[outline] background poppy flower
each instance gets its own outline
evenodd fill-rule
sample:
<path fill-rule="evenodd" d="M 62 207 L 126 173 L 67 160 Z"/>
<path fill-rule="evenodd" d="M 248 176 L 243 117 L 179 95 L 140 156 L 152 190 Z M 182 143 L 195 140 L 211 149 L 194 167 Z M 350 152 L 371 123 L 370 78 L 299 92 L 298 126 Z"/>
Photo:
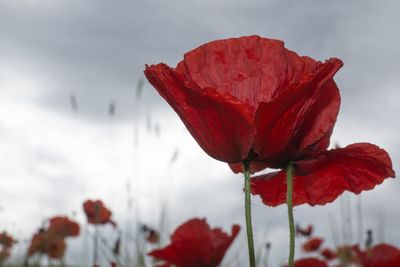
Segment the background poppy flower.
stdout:
<path fill-rule="evenodd" d="M 324 261 L 314 258 L 304 258 L 306 259 L 301 259 L 296 261 L 294 264 L 295 267 L 328 267 L 327 263 L 324 262 Z"/>
<path fill-rule="evenodd" d="M 59 216 L 58 216 L 51 218 L 49 221 L 49 226 L 48 231 L 62 238 L 64 238 L 68 236 L 78 236 L 80 232 L 80 227 L 78 223 L 69 219 L 70 218 Z"/>
<path fill-rule="evenodd" d="M 31 241 L 30 245 L 28 249 L 28 256 L 32 256 L 37 253 L 44 254 L 53 259 L 61 259 L 64 255 L 66 249 L 66 245 L 65 240 L 56 236 L 49 232 L 42 229 L 37 233 L 33 237 Z"/>
<path fill-rule="evenodd" d="M 283 41 L 251 36 L 214 41 L 205 44 L 185 54 L 183 60 L 173 69 L 164 64 L 146 66 L 145 75 L 149 81 L 178 114 L 189 131 L 202 148 L 213 158 L 230 163 L 240 163 L 246 160 L 256 162 L 262 162 L 250 167 L 253 171 L 270 167 L 282 167 L 290 160 L 326 149 L 331 131 L 338 112 L 340 99 L 337 87 L 331 78 L 342 65 L 340 59 L 331 59 L 323 63 L 307 57 L 302 57 L 285 48 Z M 242 166 L 232 165 L 234 171 Z"/>
<path fill-rule="evenodd" d="M 103 202 L 101 200 L 91 201 L 93 200 L 88 200 L 84 202 L 83 206 L 87 219 L 90 224 L 103 224 L 110 223 L 115 227 L 116 227 L 116 223 L 111 219 L 112 212 L 104 206 Z"/>
<path fill-rule="evenodd" d="M 315 237 L 312 238 L 308 240 L 304 243 L 303 242 L 302 248 L 304 252 L 313 252 L 318 250 L 323 242 L 323 239 Z"/>
<path fill-rule="evenodd" d="M 380 244 L 376 245 L 370 249 L 364 250 L 366 251 L 361 251 L 358 246 L 354 247 L 354 250 L 357 255 L 359 260 L 363 267 L 396 267 L 400 266 L 400 250 L 390 245 L 386 244 Z"/>
<path fill-rule="evenodd" d="M 337 256 L 336 251 L 335 253 L 332 249 L 326 248 L 325 248 L 321 251 L 321 255 L 327 260 L 332 260 L 336 258 Z"/>
<path fill-rule="evenodd" d="M 177 228 L 171 237 L 171 244 L 164 248 L 151 251 L 149 254 L 154 257 L 166 261 L 163 266 L 175 265 L 178 267 L 214 267 L 219 266 L 227 250 L 239 232 L 241 226 L 237 225 L 232 226 L 231 235 L 226 234 L 220 228 L 211 229 L 205 219 L 191 219 Z"/>
<path fill-rule="evenodd" d="M 364 190 L 368 190 L 372 189 L 386 178 L 395 176 L 390 158 L 386 151 L 372 144 L 366 143 L 356 143 L 343 148 L 339 148 L 326 151 L 317 156 L 294 162 L 293 193 L 293 204 L 298 205 L 306 203 L 313 205 L 317 204 L 322 205 L 334 200 L 346 190 L 357 194 Z M 254 177 L 251 179 L 252 187 L 252 193 L 260 196 L 265 205 L 275 206 L 286 203 L 286 171 L 280 171 Z"/>

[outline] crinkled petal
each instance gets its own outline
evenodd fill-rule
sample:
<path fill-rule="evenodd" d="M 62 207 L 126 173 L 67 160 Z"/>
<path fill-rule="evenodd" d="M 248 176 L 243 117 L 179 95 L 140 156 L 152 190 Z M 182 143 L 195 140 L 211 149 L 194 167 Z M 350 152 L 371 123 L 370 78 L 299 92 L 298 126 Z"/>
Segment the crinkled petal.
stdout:
<path fill-rule="evenodd" d="M 372 189 L 377 185 L 382 183 L 384 179 L 395 176 L 390 158 L 386 151 L 372 144 L 364 143 L 357 143 L 341 148 L 326 151 L 317 158 L 296 162 L 295 167 L 293 199 L 294 206 L 306 203 L 313 205 L 323 205 L 333 201 L 346 190 L 357 194 L 362 191 Z M 280 171 L 252 178 L 252 193 L 260 196 L 266 205 L 275 206 L 286 203 L 286 172 Z"/>
<path fill-rule="evenodd" d="M 337 71 L 343 65 L 339 59 L 333 58 L 322 64 L 309 82 L 297 89 L 286 93 L 282 95 L 274 101 L 260 104 L 256 112 L 255 123 L 257 132 L 253 149 L 258 155 L 259 160 L 274 162 L 280 167 L 279 165 L 288 161 L 295 159 L 296 151 L 291 151 L 289 145 L 295 140 L 301 140 L 300 147 L 309 145 L 321 138 L 332 128 L 336 119 L 339 103 L 334 102 L 334 105 L 328 105 L 325 113 L 321 113 L 322 110 L 324 105 L 320 106 L 317 100 L 325 100 L 323 104 L 328 104 L 330 99 L 322 94 L 333 94 L 337 100 L 336 87 L 333 83 L 332 78 Z M 314 113 L 321 112 L 320 118 Z M 303 132 L 303 136 L 295 136 Z"/>
<path fill-rule="evenodd" d="M 207 43 L 185 54 L 184 59 L 184 63 L 191 80 L 201 88 L 206 88 L 211 87 L 230 94 L 243 102 L 247 103 L 255 110 L 260 102 L 269 102 L 277 97 L 281 94 L 308 81 L 309 77 L 313 75 L 320 63 L 308 57 L 302 57 L 284 47 L 283 41 L 264 38 L 257 36 L 246 36 L 244 37 L 218 40 Z"/>
<path fill-rule="evenodd" d="M 247 157 L 253 142 L 255 133 L 251 115 L 248 108 L 234 97 L 227 93 L 218 91 L 210 87 L 199 90 L 188 87 L 189 83 L 184 82 L 181 73 L 177 73 L 165 64 L 159 64 L 146 67 L 145 74 L 147 78 L 150 82 L 177 113 L 189 131 L 205 152 L 214 158 L 222 161 L 231 163 L 240 162 Z"/>

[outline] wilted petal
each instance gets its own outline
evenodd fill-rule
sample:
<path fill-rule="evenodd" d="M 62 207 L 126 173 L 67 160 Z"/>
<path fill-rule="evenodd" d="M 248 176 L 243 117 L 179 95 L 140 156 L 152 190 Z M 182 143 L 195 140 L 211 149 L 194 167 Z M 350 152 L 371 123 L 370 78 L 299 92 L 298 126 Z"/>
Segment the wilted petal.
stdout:
<path fill-rule="evenodd" d="M 316 258 L 304 258 L 306 259 L 302 259 L 295 261 L 294 266 L 297 267 L 328 267 L 327 263 L 326 263 L 323 261 Z"/>
<path fill-rule="evenodd" d="M 298 205 L 306 203 L 313 205 L 322 205 L 333 201 L 346 190 L 357 194 L 365 190 L 369 190 L 382 183 L 384 179 L 395 176 L 390 158 L 386 151 L 374 145 L 366 143 L 359 143 L 350 145 L 344 148 L 340 148 L 327 151 L 316 158 L 303 161 L 296 162 L 295 167 L 293 198 L 294 205 Z M 275 206 L 286 203 L 286 172 L 280 171 L 252 178 L 252 193 L 260 196 L 266 205 Z"/>

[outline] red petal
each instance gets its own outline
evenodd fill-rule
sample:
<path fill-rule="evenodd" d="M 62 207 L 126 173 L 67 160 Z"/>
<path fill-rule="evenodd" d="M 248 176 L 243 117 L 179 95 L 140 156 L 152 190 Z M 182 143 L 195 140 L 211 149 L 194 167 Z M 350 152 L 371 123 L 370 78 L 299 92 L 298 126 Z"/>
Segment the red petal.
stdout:
<path fill-rule="evenodd" d="M 364 190 L 368 190 L 372 189 L 386 178 L 395 176 L 390 158 L 386 151 L 374 145 L 366 143 L 359 143 L 350 145 L 344 148 L 333 149 L 325 152 L 315 159 L 301 161 L 296 163 L 295 168 L 293 200 L 295 206 L 306 203 L 313 205 L 323 205 L 334 200 L 346 190 L 357 194 Z M 266 205 L 275 206 L 286 203 L 286 173 L 281 171 L 259 176 L 252 179 L 252 190 L 253 194 L 260 195 L 263 201 Z"/>
<path fill-rule="evenodd" d="M 295 267 L 328 267 L 328 265 L 323 261 L 316 258 L 304 258 L 306 259 L 297 260 L 294 264 Z"/>
<path fill-rule="evenodd" d="M 226 162 L 240 162 L 247 157 L 253 142 L 255 133 L 251 115 L 249 111 L 248 107 L 229 94 L 224 92 L 220 92 L 212 88 L 205 88 L 201 90 L 191 88 L 190 81 L 184 85 L 182 67 L 176 72 L 164 64 L 159 64 L 146 67 L 145 74 L 147 78 L 160 94 L 171 106 L 177 113 L 189 131 L 205 152 L 214 158 Z"/>
<path fill-rule="evenodd" d="M 307 240 L 302 246 L 303 251 L 306 252 L 313 252 L 319 250 L 320 247 L 323 242 L 323 239 L 315 237 L 312 238 Z"/>
<path fill-rule="evenodd" d="M 294 159 L 296 153 L 292 151 L 286 151 L 291 142 L 301 139 L 300 146 L 301 149 L 305 145 L 309 145 L 321 138 L 332 128 L 336 118 L 339 103 L 336 103 L 338 95 L 336 86 L 331 79 L 338 69 L 342 66 L 342 62 L 338 59 L 330 59 L 320 66 L 308 82 L 304 84 L 300 88 L 292 90 L 282 95 L 274 101 L 267 103 L 261 103 L 256 112 L 255 124 L 257 131 L 255 139 L 255 144 L 253 148 L 258 155 L 258 159 L 275 162 L 278 165 L 283 162 Z M 322 96 L 328 91 L 331 97 L 336 100 L 332 108 L 330 97 Z M 315 101 L 324 100 L 323 104 L 327 104 L 326 111 L 322 112 L 324 105 L 321 106 Z M 315 112 L 322 113 L 321 117 L 316 116 Z M 296 134 L 303 132 L 304 136 L 296 136 Z"/>
<path fill-rule="evenodd" d="M 400 267 L 400 250 L 390 245 L 384 244 L 379 244 L 368 250 L 362 253 L 358 248 L 354 250 L 357 254 L 361 262 L 363 267 Z"/>
<path fill-rule="evenodd" d="M 288 91 L 302 83 L 312 74 L 320 63 L 308 57 L 301 57 L 295 53 L 286 49 L 282 41 L 263 38 L 256 36 L 247 36 L 243 37 L 220 40 L 207 43 L 185 54 L 184 63 L 191 80 L 201 88 L 211 87 L 230 94 L 234 96 L 242 102 L 247 103 L 255 110 L 260 102 L 269 102 L 284 92 Z"/>

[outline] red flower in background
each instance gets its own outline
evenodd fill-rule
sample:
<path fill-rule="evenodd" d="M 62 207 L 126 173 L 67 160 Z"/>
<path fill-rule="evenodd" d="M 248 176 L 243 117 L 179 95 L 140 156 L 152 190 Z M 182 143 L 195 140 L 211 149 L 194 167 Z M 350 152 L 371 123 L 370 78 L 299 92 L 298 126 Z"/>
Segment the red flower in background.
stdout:
<path fill-rule="evenodd" d="M 332 250 L 328 248 L 326 248 L 321 251 L 321 255 L 327 260 L 332 260 L 336 258 L 337 256 L 336 252 L 335 252 Z"/>
<path fill-rule="evenodd" d="M 44 254 L 53 259 L 61 259 L 64 255 L 66 248 L 66 244 L 64 239 L 56 236 L 52 233 L 41 228 L 33 237 L 30 245 L 28 249 L 28 256 L 32 256 L 37 253 Z"/>
<path fill-rule="evenodd" d="M 294 264 L 295 267 L 328 267 L 327 263 L 324 262 L 324 261 L 314 258 L 304 258 L 306 259 L 301 259 L 296 261 Z"/>
<path fill-rule="evenodd" d="M 191 219 L 177 228 L 171 237 L 171 244 L 164 248 L 151 251 L 149 254 L 154 257 L 165 261 L 165 263 L 158 266 L 166 266 L 175 265 L 178 267 L 216 267 L 221 263 L 226 251 L 240 231 L 240 226 L 236 225 L 232 226 L 231 235 L 225 234 L 220 228 L 211 229 L 205 219 Z"/>
<path fill-rule="evenodd" d="M 115 227 L 116 227 L 116 223 L 111 219 L 112 212 L 104 206 L 103 202 L 99 200 L 94 201 L 90 200 L 86 200 L 83 205 L 84 211 L 87 217 L 87 219 L 90 224 L 96 224 L 94 225 L 110 223 Z"/>
<path fill-rule="evenodd" d="M 313 252 L 318 250 L 323 242 L 323 239 L 315 237 L 312 238 L 308 240 L 304 243 L 303 242 L 302 248 L 304 252 Z"/>
<path fill-rule="evenodd" d="M 363 267 L 400 267 L 400 250 L 390 245 L 386 244 L 379 244 L 365 251 L 361 251 L 357 246 L 353 249 L 357 255 L 359 260 Z"/>
<path fill-rule="evenodd" d="M 11 254 L 11 250 L 15 241 L 14 240 L 12 236 L 10 236 L 7 232 L 4 232 L 0 233 L 0 266 Z"/>
<path fill-rule="evenodd" d="M 49 226 L 48 231 L 60 237 L 60 238 L 64 238 L 70 236 L 78 236 L 80 232 L 80 227 L 78 223 L 69 219 L 70 218 L 59 216 L 55 217 L 54 217 L 49 220 Z"/>

